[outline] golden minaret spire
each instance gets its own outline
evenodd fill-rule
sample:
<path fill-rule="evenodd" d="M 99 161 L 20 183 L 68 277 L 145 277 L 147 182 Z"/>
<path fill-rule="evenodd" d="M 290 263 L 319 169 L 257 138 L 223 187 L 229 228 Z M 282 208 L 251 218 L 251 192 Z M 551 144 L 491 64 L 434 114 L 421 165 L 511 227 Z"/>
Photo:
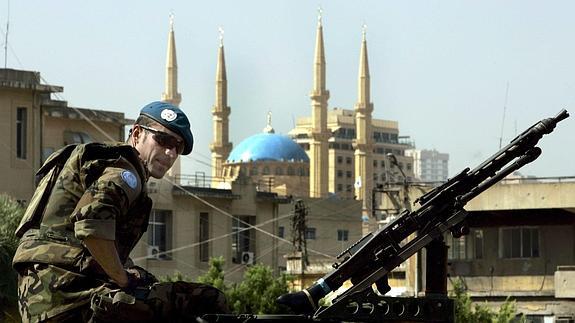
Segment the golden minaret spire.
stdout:
<path fill-rule="evenodd" d="M 181 102 L 181 95 L 178 91 L 178 77 L 176 51 L 176 47 L 174 31 L 174 15 L 172 12 L 170 15 L 170 29 L 168 37 L 167 55 L 166 62 L 165 86 L 165 90 L 162 94 L 162 101 L 168 102 L 174 105 L 178 106 Z"/>
<path fill-rule="evenodd" d="M 362 34 L 362 41 L 360 55 L 358 82 L 358 100 L 354 107 L 356 128 L 356 138 L 353 145 L 355 150 L 354 154 L 355 160 L 354 164 L 356 181 L 355 190 L 355 195 L 357 199 L 362 200 L 362 218 L 369 217 L 371 209 L 371 193 L 374 181 L 373 176 L 373 166 L 372 161 L 373 143 L 371 127 L 372 125 L 372 119 L 373 105 L 370 101 L 370 78 L 368 60 L 366 34 L 366 26 L 364 23 Z"/>
<path fill-rule="evenodd" d="M 181 95 L 178 91 L 178 79 L 177 68 L 176 47 L 174 31 L 174 14 L 170 13 L 169 19 L 170 27 L 168 38 L 165 81 L 165 89 L 161 96 L 161 100 L 177 106 L 179 106 L 181 102 Z M 177 183 L 177 177 L 181 172 L 181 167 L 180 158 L 178 157 L 168 172 L 167 175 L 174 178 Z"/>
<path fill-rule="evenodd" d="M 216 72 L 216 79 L 215 102 L 212 109 L 213 121 L 213 132 L 214 136 L 213 141 L 210 146 L 212 161 L 212 187 L 219 187 L 223 182 L 223 165 L 229 154 L 233 146 L 229 141 L 229 116 L 231 111 L 227 101 L 227 77 L 225 63 L 223 38 L 224 32 L 220 26 L 219 31 L 219 37 L 220 41 L 219 45 Z"/>
<path fill-rule="evenodd" d="M 329 92 L 326 88 L 326 67 L 323 38 L 322 10 L 319 7 L 318 22 L 315 49 L 315 54 L 313 74 L 313 88 L 310 94 L 312 110 L 312 123 L 309 155 L 310 159 L 310 197 L 326 197 L 328 193 L 328 141 L 330 134 L 327 128 L 327 109 L 329 96 Z"/>

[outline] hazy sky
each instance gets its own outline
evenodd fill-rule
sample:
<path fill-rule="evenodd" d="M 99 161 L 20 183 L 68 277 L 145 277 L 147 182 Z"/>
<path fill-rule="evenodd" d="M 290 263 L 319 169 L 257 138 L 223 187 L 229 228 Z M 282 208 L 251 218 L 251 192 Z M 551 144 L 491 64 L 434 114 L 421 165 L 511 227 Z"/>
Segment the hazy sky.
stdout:
<path fill-rule="evenodd" d="M 8 68 L 39 71 L 49 84 L 65 86 L 63 96 L 72 106 L 125 112 L 127 118 L 135 118 L 141 106 L 160 97 L 163 90 L 170 11 L 174 13 L 179 73 L 179 89 L 183 98 L 181 106 L 191 118 L 196 142 L 194 153 L 183 161 L 183 173 L 209 172 L 209 145 L 212 140 L 211 108 L 214 102 L 215 65 L 219 40 L 218 27 L 223 26 L 231 113 L 230 135 L 234 145 L 265 128 L 267 110 L 272 111 L 275 131 L 285 134 L 292 128 L 297 117 L 311 115 L 309 94 L 312 82 L 312 68 L 318 6 L 322 6 L 327 67 L 327 86 L 331 93 L 329 108 L 340 107 L 351 109 L 357 98 L 357 78 L 362 25 L 366 24 L 375 118 L 399 121 L 400 135 L 409 135 L 420 149 L 436 149 L 450 154 L 450 175 L 468 166 L 474 167 L 497 150 L 502 129 L 504 142 L 540 119 L 554 115 L 563 108 L 575 113 L 575 1 L 569 1 L 312 1 L 307 0 L 265 1 L 50 1 L 0 0 L 0 30 L 4 36 L 10 6 Z M 557 131 L 542 139 L 543 156 L 522 170 L 525 174 L 543 176 L 574 176 L 574 159 L 575 120 L 574 116 L 559 124 Z M 503 119 L 507 83 L 509 88 L 504 124 Z"/>

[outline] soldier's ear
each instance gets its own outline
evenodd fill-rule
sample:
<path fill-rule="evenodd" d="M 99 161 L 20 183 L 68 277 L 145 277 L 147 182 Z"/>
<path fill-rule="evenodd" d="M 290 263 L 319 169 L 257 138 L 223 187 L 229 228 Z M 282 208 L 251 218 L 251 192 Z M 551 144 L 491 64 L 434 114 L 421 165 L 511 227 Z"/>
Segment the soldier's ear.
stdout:
<path fill-rule="evenodd" d="M 132 141 L 134 145 L 138 143 L 138 139 L 139 141 L 141 139 L 142 129 L 138 124 L 134 124 L 131 130 L 130 131 L 130 135 L 132 139 Z"/>

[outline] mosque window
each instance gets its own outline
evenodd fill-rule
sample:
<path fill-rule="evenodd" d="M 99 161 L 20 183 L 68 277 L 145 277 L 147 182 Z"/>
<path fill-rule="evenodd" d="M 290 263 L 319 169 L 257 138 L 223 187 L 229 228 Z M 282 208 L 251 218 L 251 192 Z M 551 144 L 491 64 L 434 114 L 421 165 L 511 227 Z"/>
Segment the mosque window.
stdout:
<path fill-rule="evenodd" d="M 287 171 L 287 175 L 295 175 L 295 172 L 292 166 L 288 166 Z"/>
<path fill-rule="evenodd" d="M 275 175 L 278 175 L 279 176 L 283 175 L 283 169 L 280 167 L 276 167 L 275 171 Z"/>
<path fill-rule="evenodd" d="M 250 175 L 258 175 L 258 168 L 255 166 L 254 165 L 251 169 L 251 171 Z"/>
<path fill-rule="evenodd" d="M 268 166 L 265 166 L 262 171 L 262 175 L 268 175 L 270 174 L 270 170 Z"/>

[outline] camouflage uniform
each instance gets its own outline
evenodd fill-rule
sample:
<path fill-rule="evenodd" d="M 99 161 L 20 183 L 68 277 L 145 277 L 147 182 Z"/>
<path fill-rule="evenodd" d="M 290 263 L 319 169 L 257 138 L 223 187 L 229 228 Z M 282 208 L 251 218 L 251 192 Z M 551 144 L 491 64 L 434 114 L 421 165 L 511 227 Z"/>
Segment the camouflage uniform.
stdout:
<path fill-rule="evenodd" d="M 215 313 L 227 310 L 224 296 L 217 289 L 205 286 L 194 292 L 196 285 L 186 284 L 158 284 L 149 289 L 141 290 L 136 300 L 132 294 L 122 291 L 110 281 L 106 274 L 82 243 L 82 239 L 91 237 L 115 241 L 117 251 L 122 263 L 130 264 L 129 254 L 147 228 L 152 203 L 145 190 L 148 174 L 135 149 L 127 145 L 107 145 L 93 143 L 76 146 L 65 163 L 45 204 L 45 210 L 40 225 L 27 230 L 21 240 L 13 261 L 14 268 L 19 272 L 19 307 L 23 322 L 52 321 L 85 321 L 91 318 L 95 321 L 118 321 L 117 312 L 129 313 L 126 319 L 131 318 L 138 320 L 138 313 L 144 313 L 143 318 L 151 319 L 168 316 L 182 307 L 189 307 L 183 310 L 193 314 L 193 301 L 199 302 L 197 308 L 202 308 L 203 304 L 194 294 L 207 293 L 208 299 L 214 302 L 207 310 Z M 40 185 L 30 203 L 40 200 L 42 186 Z"/>

